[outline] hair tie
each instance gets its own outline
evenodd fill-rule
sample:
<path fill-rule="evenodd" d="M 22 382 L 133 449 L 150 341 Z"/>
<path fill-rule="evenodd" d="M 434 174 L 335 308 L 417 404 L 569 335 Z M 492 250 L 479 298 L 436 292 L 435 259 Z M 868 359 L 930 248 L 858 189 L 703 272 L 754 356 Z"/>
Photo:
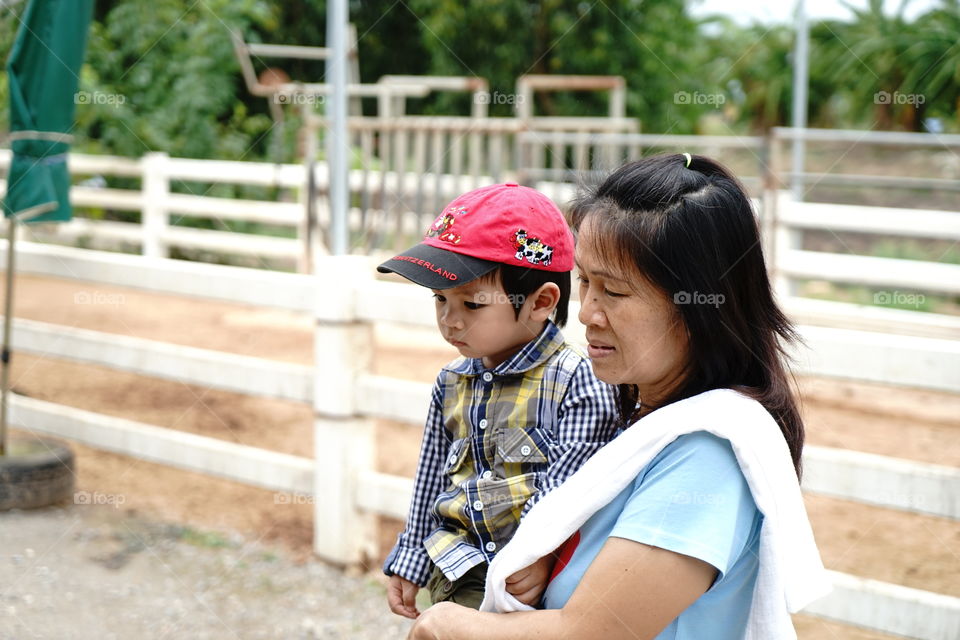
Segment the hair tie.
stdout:
<path fill-rule="evenodd" d="M 690 165 L 692 158 L 690 154 L 685 152 L 685 153 L 681 154 L 686 157 L 686 162 L 685 167 L 689 169 Z"/>

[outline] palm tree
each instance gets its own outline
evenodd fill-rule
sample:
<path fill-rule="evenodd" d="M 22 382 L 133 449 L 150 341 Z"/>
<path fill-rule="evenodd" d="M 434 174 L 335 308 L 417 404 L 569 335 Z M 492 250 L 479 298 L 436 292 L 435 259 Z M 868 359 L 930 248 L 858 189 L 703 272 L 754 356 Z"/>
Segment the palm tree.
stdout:
<path fill-rule="evenodd" d="M 917 37 L 914 27 L 904 19 L 904 12 L 909 0 L 903 0 L 894 15 L 884 14 L 882 0 L 870 0 L 867 9 L 850 8 L 854 15 L 853 23 L 824 22 L 817 26 L 818 35 L 825 39 L 819 43 L 822 57 L 821 62 L 835 87 L 845 87 L 852 99 L 852 115 L 859 120 L 865 120 L 881 129 L 893 129 L 899 113 L 902 117 L 902 122 L 907 128 L 918 129 L 921 120 L 920 101 L 911 97 L 904 82 L 912 68 L 905 52 L 916 42 Z"/>
<path fill-rule="evenodd" d="M 943 0 L 943 6 L 919 17 L 913 25 L 914 40 L 907 50 L 905 56 L 909 61 L 909 69 L 903 84 L 905 91 L 924 97 L 921 112 L 931 115 L 938 114 L 956 119 L 956 123 L 960 126 L 960 2 L 956 0 Z"/>
<path fill-rule="evenodd" d="M 761 132 L 771 127 L 785 124 L 788 120 L 791 97 L 791 54 L 794 36 L 791 28 L 784 25 L 769 26 L 761 24 L 755 24 L 745 27 L 739 26 L 731 21 L 723 21 L 721 33 L 710 40 L 710 49 L 716 54 L 708 67 L 707 75 L 723 87 L 735 86 L 742 101 L 740 118 L 746 121 L 750 129 Z"/>

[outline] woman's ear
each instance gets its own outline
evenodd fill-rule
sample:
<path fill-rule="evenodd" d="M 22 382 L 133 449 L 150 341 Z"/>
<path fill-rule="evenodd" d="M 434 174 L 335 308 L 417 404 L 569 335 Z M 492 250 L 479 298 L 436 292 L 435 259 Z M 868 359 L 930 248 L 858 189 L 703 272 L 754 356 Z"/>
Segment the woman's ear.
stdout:
<path fill-rule="evenodd" d="M 528 296 L 527 303 L 529 306 L 530 321 L 537 322 L 547 321 L 559 303 L 560 297 L 560 290 L 557 284 L 550 282 L 544 284 Z"/>

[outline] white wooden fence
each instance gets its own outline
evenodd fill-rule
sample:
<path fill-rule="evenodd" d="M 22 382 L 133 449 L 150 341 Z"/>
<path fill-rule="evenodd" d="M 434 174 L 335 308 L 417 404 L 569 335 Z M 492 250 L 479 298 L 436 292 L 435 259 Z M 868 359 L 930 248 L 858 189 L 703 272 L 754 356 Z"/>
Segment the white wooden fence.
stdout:
<path fill-rule="evenodd" d="M 401 248 L 419 236 L 442 205 L 458 193 L 476 186 L 510 179 L 533 184 L 562 204 L 572 196 L 577 178 L 592 175 L 653 149 L 693 150 L 732 159 L 738 153 L 757 164 L 756 175 L 743 178 L 755 194 L 771 268 L 781 300 L 796 319 L 813 324 L 927 337 L 960 338 L 960 320 L 955 316 L 905 311 L 883 302 L 932 294 L 957 295 L 960 290 L 960 265 L 804 250 L 803 237 L 811 230 L 956 240 L 960 237 L 960 217 L 953 212 L 793 202 L 779 187 L 797 172 L 780 169 L 783 142 L 799 136 L 815 141 L 841 139 L 864 143 L 960 148 L 960 137 L 867 132 L 776 129 L 767 137 L 657 135 L 632 133 L 617 120 L 604 125 L 594 119 L 546 121 L 505 118 L 406 117 L 350 119 L 355 167 L 349 174 L 351 196 L 350 223 L 356 245 L 366 253 Z M 121 248 L 163 258 L 174 248 L 246 257 L 256 266 L 291 266 L 308 273 L 313 256 L 325 253 L 321 237 L 329 221 L 325 201 L 327 174 L 324 163 L 317 164 L 311 181 L 303 165 L 181 159 L 153 153 L 138 159 L 71 154 L 71 172 L 80 176 L 115 176 L 139 178 L 139 190 L 76 185 L 70 194 L 76 207 L 140 211 L 139 224 L 77 218 L 66 224 L 24 228 L 24 238 L 113 250 Z M 880 288 L 878 305 L 855 305 L 798 297 L 798 282 L 812 281 Z M 174 187 L 185 184 L 274 186 L 287 201 L 234 199 L 175 192 Z M 206 217 L 225 229 L 236 223 L 253 222 L 289 229 L 287 238 L 176 225 L 181 216 Z M 855 182 L 871 177 L 802 173 L 804 180 Z M 920 186 L 941 189 L 960 189 L 960 181 L 932 177 Z M 915 178 L 884 177 L 884 184 L 918 186 Z M 0 170 L 9 165 L 9 151 L 0 150 Z M 309 182 L 320 196 L 307 197 Z"/>
<path fill-rule="evenodd" d="M 432 304 L 416 286 L 374 280 L 371 260 L 358 256 L 322 259 L 323 280 L 307 276 L 24 242 L 18 245 L 18 272 L 51 276 L 307 313 L 316 318 L 315 367 L 309 367 L 17 319 L 14 324 L 14 343 L 19 350 L 230 391 L 313 404 L 316 449 L 314 460 L 244 446 L 14 395 L 10 422 L 22 428 L 66 438 L 95 447 L 283 492 L 314 496 L 314 547 L 318 555 L 335 562 L 354 563 L 373 556 L 376 514 L 404 518 L 413 481 L 375 471 L 372 419 L 381 417 L 420 425 L 429 396 L 429 384 L 372 375 L 368 365 L 374 323 L 385 322 L 432 326 Z M 870 504 L 960 519 L 960 473 L 957 469 L 811 445 L 805 452 L 805 490 Z M 960 624 L 960 599 L 836 573 L 837 592 L 808 608 L 808 612 L 875 629 L 935 640 L 953 639 Z M 953 341 L 928 337 L 930 344 L 909 349 L 874 341 L 876 334 L 857 330 L 802 326 L 800 330 L 821 357 L 805 360 L 806 373 L 849 375 L 844 363 L 867 344 L 887 364 L 885 381 L 926 385 L 930 368 L 944 372 L 934 386 L 960 392 L 960 382 L 945 372 L 960 370 L 960 352 Z M 582 334 L 575 322 L 568 332 L 572 338 Z"/>

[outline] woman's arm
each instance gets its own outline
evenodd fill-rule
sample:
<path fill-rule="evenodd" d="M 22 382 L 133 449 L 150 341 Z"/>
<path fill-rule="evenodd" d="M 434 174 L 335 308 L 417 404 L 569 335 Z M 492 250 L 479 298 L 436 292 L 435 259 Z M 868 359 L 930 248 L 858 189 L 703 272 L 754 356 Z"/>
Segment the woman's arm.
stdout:
<path fill-rule="evenodd" d="M 621 538 L 609 538 L 563 609 L 500 614 L 486 613 L 447 603 L 436 605 L 422 614 L 408 636 L 409 640 L 530 640 L 541 638 L 572 640 L 591 640 L 595 638 L 634 640 L 652 639 L 711 586 L 718 572 L 711 564 L 691 557 Z"/>

